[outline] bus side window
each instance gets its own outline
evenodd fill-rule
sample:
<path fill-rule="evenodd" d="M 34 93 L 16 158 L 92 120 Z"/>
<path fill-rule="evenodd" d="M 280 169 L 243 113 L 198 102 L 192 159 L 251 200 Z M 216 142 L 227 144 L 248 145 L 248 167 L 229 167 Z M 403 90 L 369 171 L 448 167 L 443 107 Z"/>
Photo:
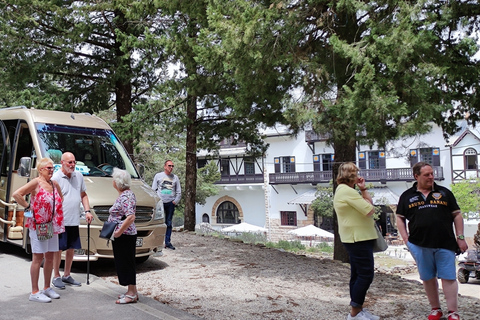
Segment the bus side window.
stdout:
<path fill-rule="evenodd" d="M 10 156 L 10 147 L 8 143 L 9 139 L 8 136 L 8 132 L 3 122 L 0 122 L 1 129 L 0 144 L 0 172 L 1 176 L 7 176 L 8 164 Z"/>
<path fill-rule="evenodd" d="M 32 139 L 30 133 L 26 124 L 22 124 L 19 135 L 17 148 L 16 149 L 17 151 L 15 156 L 14 167 L 12 168 L 16 169 L 20 167 L 20 160 L 22 157 L 26 157 L 30 158 L 32 155 L 33 144 Z"/>

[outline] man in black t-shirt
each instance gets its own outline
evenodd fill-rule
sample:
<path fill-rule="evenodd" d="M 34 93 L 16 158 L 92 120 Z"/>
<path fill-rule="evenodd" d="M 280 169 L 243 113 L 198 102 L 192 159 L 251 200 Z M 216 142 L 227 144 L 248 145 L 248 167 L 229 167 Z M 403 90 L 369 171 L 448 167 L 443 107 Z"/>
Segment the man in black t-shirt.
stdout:
<path fill-rule="evenodd" d="M 444 314 L 441 310 L 438 289 L 438 278 L 442 279 L 442 286 L 447 303 L 448 313 L 448 320 L 459 320 L 457 299 L 458 291 L 458 284 L 456 280 L 455 251 L 459 250 L 465 252 L 468 247 L 464 239 L 463 216 L 452 192 L 446 188 L 434 183 L 433 167 L 424 162 L 419 162 L 413 166 L 413 173 L 416 183 L 401 195 L 397 208 L 397 228 L 416 262 L 420 277 L 423 283 L 432 310 L 427 320 L 440 320 Z M 407 232 L 407 219 L 409 232 Z"/>

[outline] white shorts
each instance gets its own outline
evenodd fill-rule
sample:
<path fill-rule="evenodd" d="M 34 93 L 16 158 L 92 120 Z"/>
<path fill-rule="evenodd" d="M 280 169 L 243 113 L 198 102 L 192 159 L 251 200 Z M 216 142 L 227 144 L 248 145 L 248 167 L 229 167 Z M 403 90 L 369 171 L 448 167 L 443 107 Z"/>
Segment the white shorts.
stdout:
<path fill-rule="evenodd" d="M 42 241 L 38 240 L 37 236 L 36 231 L 29 230 L 29 234 L 30 238 L 32 253 L 38 253 L 42 254 L 48 252 L 55 252 L 59 251 L 59 246 L 58 235 L 54 234 L 52 238 L 47 240 Z"/>

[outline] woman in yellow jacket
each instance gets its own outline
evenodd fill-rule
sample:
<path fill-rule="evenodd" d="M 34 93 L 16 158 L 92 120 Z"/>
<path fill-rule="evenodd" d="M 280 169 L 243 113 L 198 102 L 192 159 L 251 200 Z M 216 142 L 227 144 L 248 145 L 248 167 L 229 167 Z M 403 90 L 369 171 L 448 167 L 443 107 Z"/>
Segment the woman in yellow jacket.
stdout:
<path fill-rule="evenodd" d="M 339 172 L 337 178 L 338 185 L 335 192 L 334 199 L 334 206 L 338 220 L 338 230 L 341 240 L 349 255 L 351 268 L 350 286 L 351 310 L 346 320 L 376 320 L 381 319 L 377 316 L 373 315 L 367 310 L 363 309 L 363 305 L 367 291 L 373 280 L 374 274 L 374 267 L 373 248 L 374 242 L 377 237 L 373 216 L 374 210 L 372 199 L 365 186 L 365 179 L 357 175 L 359 170 L 357 166 L 351 162 L 342 164 L 339 168 Z M 354 188 L 356 184 L 360 190 L 361 194 Z"/>

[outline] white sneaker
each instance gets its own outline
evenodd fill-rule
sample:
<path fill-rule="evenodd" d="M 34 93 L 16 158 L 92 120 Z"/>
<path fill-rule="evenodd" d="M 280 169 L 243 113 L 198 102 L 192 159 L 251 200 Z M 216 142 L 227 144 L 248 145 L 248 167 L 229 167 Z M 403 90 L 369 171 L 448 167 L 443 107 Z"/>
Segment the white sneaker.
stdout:
<path fill-rule="evenodd" d="M 44 295 L 52 299 L 59 299 L 60 297 L 60 295 L 51 288 L 49 288 L 47 289 L 42 291 Z"/>
<path fill-rule="evenodd" d="M 349 312 L 347 319 L 348 320 L 371 320 L 362 309 L 354 318 Z"/>
<path fill-rule="evenodd" d="M 40 291 L 35 294 L 32 294 L 31 292 L 29 299 L 31 301 L 45 303 L 51 302 L 51 299 L 47 296 L 41 291 Z"/>
<path fill-rule="evenodd" d="M 368 318 L 369 316 L 369 319 L 374 320 L 380 320 L 380 317 L 372 314 L 366 309 L 365 308 L 361 311 L 363 311 Z"/>

